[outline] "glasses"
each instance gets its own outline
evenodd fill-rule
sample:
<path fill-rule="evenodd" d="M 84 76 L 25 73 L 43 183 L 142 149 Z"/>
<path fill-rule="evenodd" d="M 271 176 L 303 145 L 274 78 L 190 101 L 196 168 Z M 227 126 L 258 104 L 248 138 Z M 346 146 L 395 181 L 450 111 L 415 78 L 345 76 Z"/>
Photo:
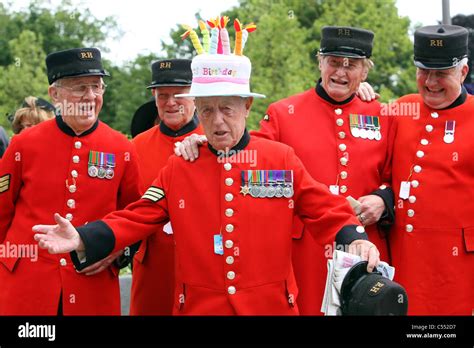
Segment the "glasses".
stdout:
<path fill-rule="evenodd" d="M 71 87 L 59 85 L 56 85 L 56 87 L 63 88 L 68 90 L 71 92 L 72 96 L 77 97 L 79 98 L 84 96 L 87 92 L 89 88 L 90 88 L 93 94 L 97 96 L 100 96 L 104 94 L 106 89 L 107 85 L 103 84 L 98 85 L 94 84 L 90 84 L 78 85 Z"/>

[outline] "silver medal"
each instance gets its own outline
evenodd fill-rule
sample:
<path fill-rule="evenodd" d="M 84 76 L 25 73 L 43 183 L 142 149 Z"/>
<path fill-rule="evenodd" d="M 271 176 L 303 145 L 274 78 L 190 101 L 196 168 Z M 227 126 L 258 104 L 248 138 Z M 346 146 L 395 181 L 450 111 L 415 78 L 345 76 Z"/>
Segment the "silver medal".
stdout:
<path fill-rule="evenodd" d="M 97 177 L 98 173 L 98 170 L 96 166 L 89 166 L 88 171 L 88 175 L 91 177 Z"/>
<path fill-rule="evenodd" d="M 375 133 L 375 140 L 380 141 L 382 138 L 381 132 L 378 130 L 376 130 Z"/>
<path fill-rule="evenodd" d="M 367 132 L 367 138 L 370 140 L 374 140 L 375 138 L 375 131 L 374 131 L 371 129 L 370 128 Z"/>
<path fill-rule="evenodd" d="M 112 168 L 108 168 L 106 171 L 106 173 L 105 177 L 110 180 L 111 179 L 114 177 L 114 170 Z"/>
<path fill-rule="evenodd" d="M 351 133 L 353 137 L 358 138 L 360 135 L 360 130 L 356 127 L 352 127 L 351 129 Z"/>
<path fill-rule="evenodd" d="M 285 198 L 291 198 L 293 195 L 293 190 L 291 186 L 286 186 L 283 190 L 283 194 Z"/>
<path fill-rule="evenodd" d="M 275 196 L 276 192 L 276 190 L 274 186 L 269 186 L 267 189 L 267 197 L 271 198 Z"/>
<path fill-rule="evenodd" d="M 277 186 L 275 192 L 275 196 L 279 198 L 283 197 L 283 188 L 281 186 Z"/>
<path fill-rule="evenodd" d="M 98 170 L 97 177 L 102 179 L 105 178 L 106 174 L 106 172 L 105 168 L 101 167 Z"/>

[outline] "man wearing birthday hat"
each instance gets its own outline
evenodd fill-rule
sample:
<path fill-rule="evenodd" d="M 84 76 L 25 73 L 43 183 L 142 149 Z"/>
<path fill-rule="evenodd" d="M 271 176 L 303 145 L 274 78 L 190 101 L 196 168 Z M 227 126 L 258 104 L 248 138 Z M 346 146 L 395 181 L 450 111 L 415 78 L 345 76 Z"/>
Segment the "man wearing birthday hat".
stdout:
<path fill-rule="evenodd" d="M 367 235 L 344 198 L 332 195 L 325 185 L 317 183 L 306 171 L 292 149 L 284 144 L 250 136 L 246 129 L 246 121 L 254 98 L 264 96 L 250 91 L 249 82 L 251 70 L 250 60 L 238 49 L 231 55 L 224 20 L 218 29 L 213 31 L 210 41 L 192 61 L 193 80 L 190 92 L 180 96 L 194 97 L 199 117 L 208 140 L 208 146 L 202 150 L 200 161 L 191 163 L 174 156 L 170 158 L 167 165 L 140 200 L 130 205 L 124 210 L 110 214 L 102 220 L 93 222 L 76 230 L 68 221 L 56 216 L 58 225 L 34 227 L 35 239 L 52 253 L 76 251 L 71 253 L 79 269 L 110 253 L 156 232 L 157 226 L 171 221 L 176 245 L 177 269 L 174 314 L 215 315 L 298 315 L 296 300 L 298 291 L 295 283 L 291 260 L 293 215 L 298 215 L 306 224 L 310 233 L 325 235 L 329 244 L 335 239 L 338 244 L 353 246 L 355 251 L 369 261 L 369 267 L 373 268 L 379 261 L 377 248 L 367 240 Z M 190 32 L 196 47 L 197 35 Z M 236 47 L 242 48 L 238 35 Z"/>
<path fill-rule="evenodd" d="M 356 94 L 360 85 L 366 78 L 372 64 L 370 60 L 374 34 L 370 31 L 358 28 L 344 27 L 323 27 L 320 52 L 318 56 L 321 77 L 315 88 L 271 104 L 261 123 L 260 129 L 251 135 L 282 142 L 292 147 L 314 179 L 325 184 L 336 195 L 353 198 L 354 208 L 361 223 L 365 225 L 370 239 L 380 251 L 382 260 L 389 261 L 389 254 L 384 233 L 393 221 L 393 193 L 389 185 L 391 169 L 390 165 L 394 134 L 390 117 L 380 117 L 380 102 L 364 102 Z M 302 221 L 296 216 L 294 220 L 293 231 L 295 235 L 293 250 L 293 265 L 299 290 L 298 305 L 302 315 L 321 315 L 321 306 L 325 284 L 325 272 L 328 258 L 332 257 L 334 246 L 321 237 L 306 233 Z M 176 153 L 186 158 L 194 159 L 192 151 L 180 145 Z"/>
<path fill-rule="evenodd" d="M 467 63 L 468 45 L 468 31 L 463 27 L 447 25 L 438 25 L 419 28 L 414 34 L 414 62 L 417 68 L 416 78 L 419 93 L 405 96 L 398 100 L 399 105 L 417 105 L 419 113 L 397 117 L 397 130 L 393 158 L 393 186 L 397 201 L 395 226 L 391 233 L 392 262 L 396 269 L 395 280 L 404 286 L 410 299 L 408 313 L 413 315 L 472 315 L 474 308 L 474 169 L 474 136 L 474 97 L 467 94 L 462 84 L 469 71 Z"/>

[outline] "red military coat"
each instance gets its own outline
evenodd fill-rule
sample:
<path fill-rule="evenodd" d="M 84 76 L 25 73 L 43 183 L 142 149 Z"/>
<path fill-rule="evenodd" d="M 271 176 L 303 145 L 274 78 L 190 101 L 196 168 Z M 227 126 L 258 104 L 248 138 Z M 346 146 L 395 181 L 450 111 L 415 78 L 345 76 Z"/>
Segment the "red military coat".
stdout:
<path fill-rule="evenodd" d="M 358 97 L 340 105 L 334 104 L 320 86 L 317 86 L 318 93 L 313 89 L 271 104 L 264 119 L 260 123 L 261 127 L 259 131 L 252 134 L 284 143 L 292 147 L 312 177 L 327 186 L 338 185 L 340 195 L 344 197 L 351 196 L 356 199 L 374 192 L 382 185 L 389 186 L 391 169 L 390 164 L 393 140 L 392 121 L 387 117 L 379 117 L 382 137 L 380 141 L 358 138 L 351 135 L 349 114 L 380 116 L 380 104 L 375 101 L 369 103 L 361 101 Z M 302 315 L 321 315 L 320 311 L 326 280 L 327 258 L 332 257 L 333 245 L 327 245 L 321 240 L 308 233 L 303 233 L 303 225 L 299 219 L 295 219 L 293 230 L 298 236 L 293 245 L 293 263 L 300 294 L 298 304 Z M 379 248 L 382 260 L 389 261 L 386 241 L 375 225 L 367 227 L 368 238 Z"/>
<path fill-rule="evenodd" d="M 391 243 L 393 264 L 396 268 L 395 279 L 406 288 L 409 302 L 408 306 L 409 314 L 424 315 L 472 315 L 474 308 L 474 182 L 474 97 L 468 96 L 466 101 L 458 106 L 444 110 L 432 110 L 424 104 L 420 95 L 416 94 L 403 97 L 398 101 L 403 107 L 421 105 L 419 117 L 414 113 L 398 117 L 393 162 L 393 186 L 397 202 L 396 207 L 396 222 L 391 234 Z M 399 198 L 401 181 L 411 181 L 408 199 Z M 455 121 L 454 137 L 445 142 L 445 129 L 447 121 Z"/>
<path fill-rule="evenodd" d="M 175 283 L 174 242 L 172 235 L 165 233 L 161 227 L 156 233 L 143 240 L 138 251 L 134 257 L 130 315 L 172 315 Z M 135 137 L 132 141 L 136 147 L 143 184 L 146 190 L 157 177 L 159 172 L 166 164 L 170 155 L 174 154 L 174 143 L 194 133 L 203 134 L 202 129 L 196 117 L 176 133 L 162 123 Z"/>
<path fill-rule="evenodd" d="M 0 239 L 4 252 L 0 254 L 0 315 L 57 315 L 61 292 L 63 313 L 67 315 L 120 315 L 120 297 L 117 270 L 112 267 L 96 275 L 88 276 L 77 273 L 68 254 L 52 255 L 38 247 L 33 238 L 32 227 L 38 223 L 54 224 L 53 213 L 59 213 L 71 220 L 73 225 L 78 226 L 97 219 L 139 198 L 139 187 L 138 166 L 132 145 L 124 136 L 98 121 L 92 129 L 77 137 L 61 119 L 54 119 L 40 124 L 14 137 L 0 165 Z M 90 151 L 97 151 L 115 155 L 114 175 L 112 179 L 93 177 L 88 176 L 88 164 Z M 12 251 L 21 247 L 37 248 L 35 253 L 16 255 Z"/>
<path fill-rule="evenodd" d="M 191 163 L 173 156 L 141 200 L 131 205 L 125 210 L 110 214 L 104 220 L 78 228 L 86 247 L 86 259 L 90 262 L 96 258 L 98 251 L 88 245 L 95 239 L 102 237 L 109 252 L 134 242 L 156 232 L 156 225 L 171 220 L 176 244 L 177 280 L 174 303 L 174 314 L 211 315 L 294 315 L 299 313 L 296 304 L 297 292 L 291 261 L 292 232 L 291 228 L 294 214 L 298 214 L 308 226 L 308 230 L 320 235 L 329 243 L 333 241 L 337 231 L 342 230 L 338 236 L 346 236 L 346 242 L 367 237 L 364 233 L 355 232 L 358 221 L 344 198 L 331 195 L 325 186 L 314 181 L 290 148 L 283 144 L 252 137 L 243 137 L 237 148 L 244 149 L 241 156 L 219 157 L 207 147 L 202 149 L 199 161 Z M 294 184 L 294 195 L 290 198 L 255 198 L 248 194 L 243 195 L 242 174 L 249 170 L 293 170 Z M 222 254 L 215 253 L 213 240 L 217 234 L 222 236 Z M 257 156 L 256 161 L 248 161 L 250 152 Z"/>

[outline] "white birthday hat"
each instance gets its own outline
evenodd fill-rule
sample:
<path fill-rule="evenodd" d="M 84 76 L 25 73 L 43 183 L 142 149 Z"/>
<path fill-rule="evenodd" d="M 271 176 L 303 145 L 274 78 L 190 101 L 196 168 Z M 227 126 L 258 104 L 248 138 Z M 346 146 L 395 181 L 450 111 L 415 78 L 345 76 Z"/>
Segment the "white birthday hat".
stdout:
<path fill-rule="evenodd" d="M 232 55 L 230 51 L 230 42 L 228 33 L 226 27 L 229 18 L 225 16 L 207 22 L 211 29 L 209 34 L 208 28 L 204 22 L 200 20 L 199 24 L 203 38 L 203 46 L 201 43 L 195 31 L 188 26 L 184 26 L 187 31 L 181 36 L 184 38 L 189 36 L 198 54 L 192 61 L 191 68 L 193 75 L 191 88 L 189 94 L 179 94 L 175 97 L 199 97 L 222 96 L 237 96 L 246 97 L 265 98 L 263 94 L 253 93 L 250 90 L 251 62 L 247 57 L 242 55 L 243 50 L 249 32 L 254 31 L 257 27 L 253 24 L 243 27 L 237 18 L 234 22 L 236 33 L 235 49 Z"/>

